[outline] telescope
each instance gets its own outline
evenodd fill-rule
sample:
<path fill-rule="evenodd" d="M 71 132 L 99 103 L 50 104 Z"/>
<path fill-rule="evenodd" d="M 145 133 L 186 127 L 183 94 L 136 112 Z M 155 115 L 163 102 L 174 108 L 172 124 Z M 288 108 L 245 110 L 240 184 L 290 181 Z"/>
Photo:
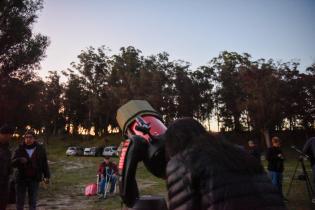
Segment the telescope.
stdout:
<path fill-rule="evenodd" d="M 294 145 L 292 145 L 291 148 L 292 149 L 298 153 L 304 158 L 309 159 L 309 156 L 299 149 Z"/>
<path fill-rule="evenodd" d="M 165 199 L 163 197 L 151 195 L 147 196 L 140 196 L 139 190 L 135 176 L 136 176 L 137 164 L 142 161 L 147 170 L 155 176 L 161 178 L 165 178 L 166 163 L 165 156 L 164 139 L 160 136 L 166 131 L 166 127 L 162 122 L 162 118 L 159 113 L 155 111 L 147 101 L 141 100 L 132 100 L 118 108 L 116 119 L 122 131 L 123 136 L 126 140 L 124 140 L 118 167 L 119 171 L 119 189 L 122 200 L 129 210 L 167 210 Z"/>
<path fill-rule="evenodd" d="M 292 145 L 291 148 L 292 149 L 297 152 L 300 156 L 299 157 L 290 182 L 287 193 L 287 197 L 288 197 L 294 180 L 301 180 L 305 181 L 306 186 L 310 200 L 312 200 L 312 196 L 314 192 L 308 175 L 306 169 L 304 162 L 304 158 L 309 159 L 310 157 L 304 153 L 294 145 Z M 300 166 L 302 170 L 302 174 L 296 176 L 299 166 Z"/>

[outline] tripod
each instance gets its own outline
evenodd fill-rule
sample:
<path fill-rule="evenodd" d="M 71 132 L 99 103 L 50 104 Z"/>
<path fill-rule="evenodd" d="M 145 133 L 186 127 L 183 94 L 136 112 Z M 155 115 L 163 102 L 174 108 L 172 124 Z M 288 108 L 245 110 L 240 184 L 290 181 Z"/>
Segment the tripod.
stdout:
<path fill-rule="evenodd" d="M 310 200 L 312 200 L 312 196 L 314 192 L 308 175 L 306 170 L 303 157 L 299 157 L 301 158 L 298 158 L 296 166 L 289 185 L 288 191 L 286 196 L 288 197 L 291 189 L 292 184 L 294 180 L 304 180 L 305 182 L 308 193 Z M 297 169 L 298 171 L 299 165 L 302 169 L 302 172 L 303 174 L 296 177 Z"/>

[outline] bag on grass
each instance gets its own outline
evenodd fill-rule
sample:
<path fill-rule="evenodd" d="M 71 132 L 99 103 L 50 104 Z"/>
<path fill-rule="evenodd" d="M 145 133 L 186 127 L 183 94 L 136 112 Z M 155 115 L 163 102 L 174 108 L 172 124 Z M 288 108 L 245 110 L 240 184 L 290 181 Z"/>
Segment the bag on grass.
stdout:
<path fill-rule="evenodd" d="M 85 196 L 92 196 L 97 194 L 97 185 L 96 183 L 92 183 L 92 184 L 87 185 L 85 189 Z"/>

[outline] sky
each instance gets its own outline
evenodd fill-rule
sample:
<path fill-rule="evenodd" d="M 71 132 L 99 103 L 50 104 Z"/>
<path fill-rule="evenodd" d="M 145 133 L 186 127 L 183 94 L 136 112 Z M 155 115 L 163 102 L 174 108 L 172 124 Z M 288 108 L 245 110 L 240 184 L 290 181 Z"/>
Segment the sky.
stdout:
<path fill-rule="evenodd" d="M 133 46 L 142 51 L 142 55 L 148 56 L 162 52 L 169 52 L 171 61 L 180 59 L 191 63 L 193 69 L 205 64 L 225 50 L 251 54 L 254 59 L 265 58 L 270 58 L 284 62 L 297 60 L 301 63 L 300 70 L 304 70 L 308 66 L 315 62 L 315 0 L 309 0 L 177 0 L 44 0 L 44 7 L 39 13 L 39 17 L 34 26 L 34 31 L 48 36 L 51 43 L 46 52 L 46 57 L 41 63 L 40 76 L 45 77 L 48 71 L 55 70 L 59 71 L 69 68 L 71 62 L 77 62 L 77 56 L 89 46 L 98 47 L 104 45 L 110 48 L 115 55 L 121 47 Z"/>

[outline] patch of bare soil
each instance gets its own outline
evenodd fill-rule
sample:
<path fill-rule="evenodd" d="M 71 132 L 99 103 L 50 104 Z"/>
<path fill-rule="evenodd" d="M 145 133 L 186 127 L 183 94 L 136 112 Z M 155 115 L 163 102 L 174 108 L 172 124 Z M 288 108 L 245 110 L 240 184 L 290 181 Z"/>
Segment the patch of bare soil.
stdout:
<path fill-rule="evenodd" d="M 104 199 L 99 199 L 98 196 L 92 196 L 88 197 L 83 195 L 83 190 L 82 190 L 82 194 L 77 193 L 78 189 L 74 189 L 72 193 L 70 192 L 60 195 L 52 195 L 48 197 L 40 198 L 39 199 L 37 203 L 37 210 L 93 210 L 108 210 L 110 209 L 98 208 L 92 207 L 96 204 L 94 203 L 104 202 Z M 156 182 L 147 180 L 138 180 L 139 187 L 140 189 L 144 189 L 152 187 L 157 184 Z M 12 204 L 7 207 L 7 210 L 14 210 L 16 209 L 15 204 Z M 118 188 L 117 190 L 117 194 L 113 196 L 114 195 L 110 195 L 107 199 L 111 199 L 117 197 L 115 196 L 119 196 L 118 193 Z M 26 198 L 26 204 L 24 210 L 28 209 L 27 200 Z M 81 187 L 80 185 L 80 189 L 82 189 L 82 185 Z M 109 210 L 113 210 L 115 209 L 111 209 Z"/>
<path fill-rule="evenodd" d="M 86 209 L 84 210 L 92 209 L 92 207 L 90 203 L 90 197 L 80 196 L 72 196 L 62 195 L 64 196 L 60 196 L 53 198 L 40 199 L 37 203 L 37 210 L 81 210 Z M 12 204 L 8 206 L 7 210 L 14 210 L 16 209 L 14 204 Z M 28 209 L 28 205 L 25 205 L 24 209 Z"/>

